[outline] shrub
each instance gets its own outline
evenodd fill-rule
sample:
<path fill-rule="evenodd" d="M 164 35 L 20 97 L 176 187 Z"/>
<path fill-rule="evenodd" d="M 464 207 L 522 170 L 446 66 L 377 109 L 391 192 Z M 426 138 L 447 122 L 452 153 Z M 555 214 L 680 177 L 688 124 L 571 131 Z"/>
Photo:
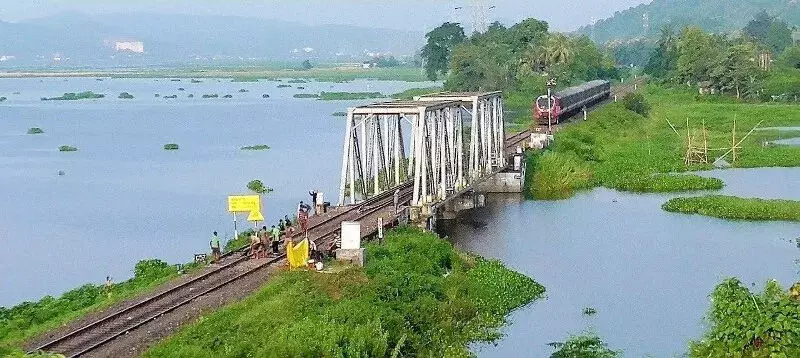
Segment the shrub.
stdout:
<path fill-rule="evenodd" d="M 168 143 L 170 144 L 165 144 L 163 147 L 164 150 L 177 150 L 179 149 L 179 145 L 174 143 Z"/>
<path fill-rule="evenodd" d="M 627 94 L 623 98 L 623 104 L 625 108 L 641 115 L 644 117 L 648 117 L 651 106 L 647 102 L 645 98 L 641 93 L 637 92 L 632 92 Z"/>
<path fill-rule="evenodd" d="M 273 191 L 273 189 L 265 186 L 261 180 L 251 180 L 247 185 L 247 188 L 252 191 L 259 194 L 263 194 L 268 193 Z"/>
<path fill-rule="evenodd" d="M 59 147 L 59 151 L 62 152 L 73 152 L 78 150 L 78 148 L 72 146 L 64 145 Z"/>
<path fill-rule="evenodd" d="M 28 129 L 27 134 L 32 134 L 30 135 L 37 134 L 43 134 L 44 132 L 41 128 L 35 127 Z"/>

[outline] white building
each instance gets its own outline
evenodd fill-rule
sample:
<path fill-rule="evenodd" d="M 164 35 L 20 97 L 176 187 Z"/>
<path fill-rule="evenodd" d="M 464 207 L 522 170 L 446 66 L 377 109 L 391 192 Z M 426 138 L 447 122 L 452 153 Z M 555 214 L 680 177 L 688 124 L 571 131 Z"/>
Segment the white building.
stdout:
<path fill-rule="evenodd" d="M 140 53 L 144 53 L 144 46 L 143 42 L 139 41 L 116 41 L 115 44 L 115 50 L 119 52 L 128 51 L 126 52 Z"/>

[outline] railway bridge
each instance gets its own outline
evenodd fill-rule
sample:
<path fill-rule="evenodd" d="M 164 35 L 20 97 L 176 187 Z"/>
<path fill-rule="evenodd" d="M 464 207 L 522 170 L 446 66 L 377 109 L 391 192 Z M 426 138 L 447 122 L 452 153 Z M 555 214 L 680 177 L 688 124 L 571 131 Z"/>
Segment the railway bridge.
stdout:
<path fill-rule="evenodd" d="M 521 191 L 524 170 L 521 158 L 513 161 L 518 164 L 511 171 L 509 166 L 518 146 L 527 133 L 516 134 L 508 144 L 503 117 L 503 100 L 501 92 L 444 92 L 418 97 L 410 101 L 383 102 L 348 109 L 344 138 L 339 197 L 339 205 L 354 205 L 387 192 L 399 191 L 410 194 L 403 203 L 409 208 L 408 213 L 412 221 L 424 223 L 429 228 L 434 227 L 437 217 L 452 217 L 456 211 L 473 207 L 481 201 L 478 192 L 509 191 Z"/>

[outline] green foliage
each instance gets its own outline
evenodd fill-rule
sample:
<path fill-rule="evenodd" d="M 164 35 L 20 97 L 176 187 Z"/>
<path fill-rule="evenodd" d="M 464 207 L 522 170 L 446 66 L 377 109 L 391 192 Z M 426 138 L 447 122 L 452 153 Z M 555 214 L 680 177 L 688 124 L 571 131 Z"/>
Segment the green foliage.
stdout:
<path fill-rule="evenodd" d="M 333 100 L 356 100 L 371 99 L 383 98 L 387 97 L 379 92 L 321 92 L 318 96 L 320 100 L 332 101 Z"/>
<path fill-rule="evenodd" d="M 420 53 L 425 62 L 425 71 L 429 80 L 436 80 L 441 76 L 446 76 L 449 66 L 451 52 L 455 46 L 465 41 L 466 37 L 463 29 L 460 24 L 447 22 L 431 31 L 426 34 L 427 42 Z"/>
<path fill-rule="evenodd" d="M 796 45 L 788 48 L 776 58 L 776 66 L 780 67 L 792 69 L 796 69 L 800 70 L 800 45 Z"/>
<path fill-rule="evenodd" d="M 78 148 L 76 147 L 65 145 L 63 145 L 59 147 L 59 151 L 62 152 L 74 152 L 78 150 Z"/>
<path fill-rule="evenodd" d="M 647 117 L 651 108 L 642 94 L 638 92 L 630 92 L 623 97 L 623 104 L 625 108 L 638 114 L 644 117 Z"/>
<path fill-rule="evenodd" d="M 35 127 L 33 127 L 28 129 L 27 134 L 33 135 L 38 134 L 43 134 L 44 132 L 41 128 Z"/>
<path fill-rule="evenodd" d="M 618 351 L 614 351 L 608 348 L 607 344 L 594 334 L 583 334 L 585 335 L 572 336 L 565 342 L 550 343 L 551 346 L 558 349 L 549 357 L 554 358 L 614 358 L 619 357 L 623 354 Z"/>
<path fill-rule="evenodd" d="M 248 182 L 247 187 L 250 190 L 258 194 L 262 194 L 269 193 L 273 191 L 273 189 L 265 186 L 261 180 L 255 180 Z"/>
<path fill-rule="evenodd" d="M 780 68 L 772 71 L 764 83 L 764 95 L 768 97 L 771 100 L 795 101 L 795 96 L 800 96 L 800 69 L 790 68 Z"/>
<path fill-rule="evenodd" d="M 91 91 L 75 93 L 64 93 L 62 96 L 46 98 L 46 97 L 41 98 L 42 101 L 67 100 L 97 99 L 106 97 L 104 94 L 97 94 Z"/>
<path fill-rule="evenodd" d="M 690 343 L 689 357 L 800 357 L 800 301 L 790 295 L 773 280 L 768 282 L 761 294 L 752 293 L 738 279 L 732 278 L 724 281 L 715 288 L 711 295 L 711 307 L 707 316 L 709 327 L 701 339 Z"/>
<path fill-rule="evenodd" d="M 249 228 L 248 230 L 239 233 L 238 237 L 232 239 L 225 243 L 223 250 L 226 253 L 238 250 L 245 247 L 248 247 L 250 243 L 250 237 L 254 230 Z"/>
<path fill-rule="evenodd" d="M 330 273 L 299 271 L 279 273 L 257 293 L 241 302 L 218 311 L 190 326 L 146 353 L 144 357 L 359 357 L 468 356 L 467 343 L 475 341 L 493 341 L 499 337 L 498 327 L 502 325 L 508 312 L 540 297 L 545 290 L 529 278 L 506 269 L 498 262 L 482 260 L 459 254 L 446 241 L 414 229 L 402 228 L 388 233 L 384 245 L 368 245 L 366 268 L 337 267 Z"/>
<path fill-rule="evenodd" d="M 135 97 L 129 93 L 127 92 L 123 92 L 117 97 L 120 99 L 134 99 Z"/>
<path fill-rule="evenodd" d="M 709 196 L 675 198 L 668 201 L 661 207 L 666 211 L 709 216 L 726 219 L 758 221 L 800 221 L 800 201 L 784 200 L 769 200 L 754 198 L 742 198 L 730 196 L 708 195 Z"/>
<path fill-rule="evenodd" d="M 300 93 L 292 95 L 295 98 L 303 99 L 314 98 L 320 98 L 320 95 L 318 94 L 304 93 Z"/>
<path fill-rule="evenodd" d="M 165 144 L 163 147 L 164 150 L 177 150 L 179 149 L 179 145 L 174 143 L 168 143 L 170 144 Z"/>
<path fill-rule="evenodd" d="M 258 150 L 256 151 L 264 150 L 268 150 L 271 148 L 267 145 L 261 144 L 262 145 L 245 146 L 240 149 L 243 150 Z"/>
<path fill-rule="evenodd" d="M 547 199 L 569 198 L 575 191 L 599 185 L 620 190 L 639 192 L 668 192 L 719 189 L 723 187 L 722 180 L 675 173 L 712 168 L 710 165 L 684 165 L 686 124 L 685 119 L 689 119 L 691 128 L 698 131 L 704 120 L 708 134 L 708 148 L 729 148 L 733 121 L 737 118 L 737 138 L 741 138 L 761 120 L 765 120 L 763 127 L 776 126 L 800 126 L 800 107 L 788 105 L 756 105 L 737 103 L 708 103 L 695 101 L 693 93 L 648 86 L 645 90 L 645 98 L 652 106 L 649 117 L 645 118 L 624 108 L 622 103 L 610 104 L 590 113 L 587 121 L 572 124 L 555 133 L 555 141 L 548 152 L 536 158 L 529 158 L 526 183 L 528 197 Z M 775 131 L 756 131 L 741 144 L 742 149 L 737 152 L 735 167 L 800 166 L 800 148 L 793 146 L 765 146 L 764 143 L 792 134 Z M 710 162 L 725 153 L 726 149 L 710 149 L 709 156 Z M 671 120 L 679 132 L 676 136 L 666 121 Z"/>
<path fill-rule="evenodd" d="M 177 268 L 159 260 L 145 260 L 136 264 L 134 271 L 135 275 L 132 279 L 114 285 L 107 289 L 103 286 L 99 285 L 88 284 L 65 293 L 59 297 L 46 296 L 36 302 L 25 302 L 10 308 L 0 307 L 0 356 L 6 356 L 13 353 L 25 340 L 66 323 L 87 313 L 110 305 L 152 288 L 178 275 Z"/>

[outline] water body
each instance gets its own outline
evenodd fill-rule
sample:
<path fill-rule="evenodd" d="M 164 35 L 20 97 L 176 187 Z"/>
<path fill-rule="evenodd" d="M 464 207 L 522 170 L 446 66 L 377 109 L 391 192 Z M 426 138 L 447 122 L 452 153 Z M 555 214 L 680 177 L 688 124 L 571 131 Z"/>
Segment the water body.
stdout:
<path fill-rule="evenodd" d="M 562 342 L 571 334 L 580 334 L 588 329 L 597 333 L 615 349 L 623 349 L 625 357 L 642 357 L 649 354 L 655 357 L 679 356 L 687 351 L 687 341 L 700 337 L 704 329 L 702 320 L 710 304 L 708 295 L 723 278 L 736 277 L 759 291 L 767 280 L 775 278 L 786 288 L 798 280 L 798 266 L 794 263 L 799 257 L 800 223 L 767 222 L 763 223 L 735 222 L 699 216 L 663 212 L 659 206 L 676 195 L 640 195 L 599 188 L 563 201 L 522 201 L 518 195 L 487 197 L 487 207 L 468 212 L 457 221 L 443 226 L 442 231 L 451 236 L 456 246 L 490 258 L 500 259 L 512 268 L 531 276 L 547 288 L 547 298 L 515 312 L 510 318 L 513 323 L 504 331 L 507 335 L 497 346 L 477 345 L 474 349 L 479 357 L 548 356 L 554 351 L 547 343 Z M 712 171 L 700 174 L 722 178 L 727 186 L 718 193 L 749 197 L 800 199 L 800 168 L 768 168 L 764 169 Z M 598 313 L 590 318 L 581 314 L 585 307 L 595 308 Z"/>
<path fill-rule="evenodd" d="M 299 200 L 310 200 L 307 193 L 313 188 L 324 192 L 327 201 L 336 201 L 344 124 L 342 118 L 330 114 L 372 101 L 322 101 L 292 98 L 293 94 L 326 91 L 375 91 L 390 94 L 411 88 L 433 86 L 437 84 L 382 81 L 356 81 L 348 83 L 312 82 L 279 89 L 280 82 L 234 83 L 229 79 L 204 79 L 202 83 L 174 82 L 167 79 L 137 79 L 51 78 L 47 79 L 0 79 L 0 95 L 9 99 L 0 104 L 0 241 L 0 306 L 7 306 L 46 295 L 56 295 L 87 282 L 102 282 L 108 274 L 118 281 L 131 277 L 134 264 L 142 258 L 158 258 L 173 263 L 191 261 L 193 253 L 206 252 L 210 234 L 215 230 L 227 237 L 233 237 L 232 217 L 227 212 L 226 195 L 246 192 L 246 182 L 258 178 L 274 190 L 262 203 L 264 216 L 271 222 L 293 211 Z M 96 100 L 42 102 L 39 98 L 90 90 L 108 97 Z M 266 151 L 241 151 L 240 146 L 266 144 L 273 148 Z M 63 144 L 79 147 L 77 152 L 61 153 L 56 149 Z M 29 127 L 41 127 L 46 134 L 26 135 Z M 165 143 L 179 143 L 179 151 L 163 151 Z M 116 98 L 123 91 L 136 96 L 132 101 Z M 202 94 L 220 94 L 218 99 L 201 99 Z M 164 99 L 167 95 L 178 95 L 177 99 Z M 229 93 L 233 98 L 220 98 Z"/>

